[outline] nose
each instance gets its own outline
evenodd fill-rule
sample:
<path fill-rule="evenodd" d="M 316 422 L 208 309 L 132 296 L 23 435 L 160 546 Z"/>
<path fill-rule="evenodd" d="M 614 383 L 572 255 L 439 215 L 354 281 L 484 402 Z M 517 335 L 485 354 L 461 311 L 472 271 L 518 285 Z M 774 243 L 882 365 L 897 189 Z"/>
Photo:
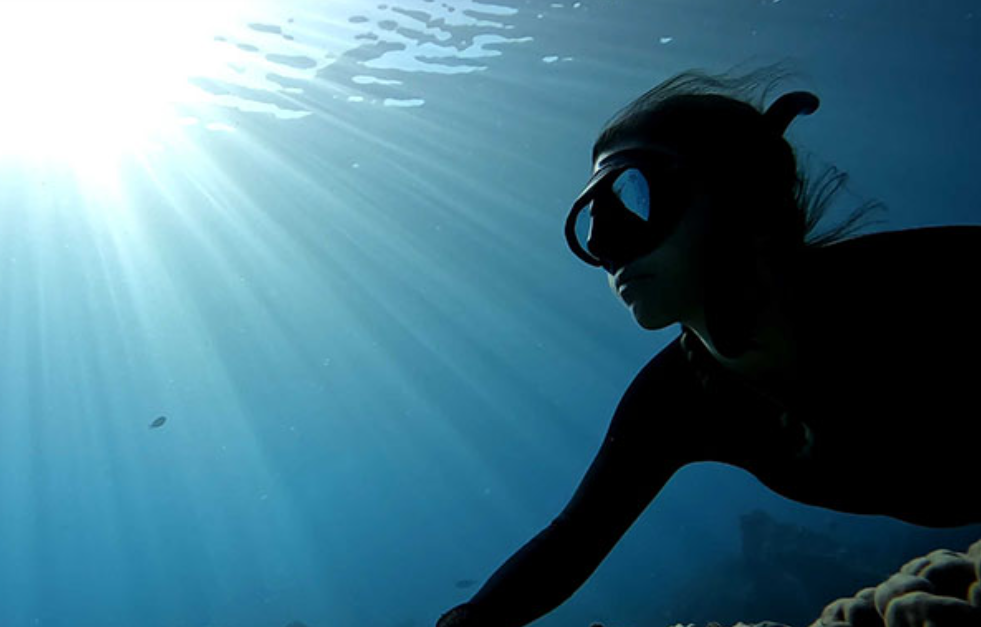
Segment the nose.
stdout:
<path fill-rule="evenodd" d="M 649 228 L 644 220 L 626 210 L 616 211 L 611 208 L 603 211 L 596 211 L 592 217 L 586 242 L 587 250 L 600 261 L 602 267 L 610 274 L 614 274 L 629 263 L 652 249 L 655 243 L 650 240 Z"/>
<path fill-rule="evenodd" d="M 615 237 L 611 228 L 602 226 L 595 218 L 591 222 L 586 244 L 587 250 L 600 261 L 601 265 L 608 273 L 614 274 L 630 261 L 622 256 L 616 245 Z"/>

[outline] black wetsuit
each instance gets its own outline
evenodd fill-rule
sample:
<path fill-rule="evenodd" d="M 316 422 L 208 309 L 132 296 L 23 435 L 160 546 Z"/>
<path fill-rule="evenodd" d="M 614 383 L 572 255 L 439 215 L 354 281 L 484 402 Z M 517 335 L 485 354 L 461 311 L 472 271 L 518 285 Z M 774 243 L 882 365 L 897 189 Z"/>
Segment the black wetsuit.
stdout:
<path fill-rule="evenodd" d="M 807 252 L 799 270 L 793 303 L 798 365 L 792 392 L 779 399 L 761 392 L 714 360 L 696 337 L 686 332 L 654 357 L 638 374 L 619 403 L 602 446 L 570 502 L 558 517 L 500 568 L 467 605 L 448 614 L 443 625 L 507 627 L 526 624 L 563 602 L 585 581 L 669 479 L 683 465 L 698 461 L 718 461 L 743 467 L 776 492 L 797 501 L 853 513 L 882 514 L 926 526 L 952 526 L 981 521 L 981 499 L 977 490 L 981 457 L 981 366 L 981 227 L 943 227 L 873 234 Z"/>

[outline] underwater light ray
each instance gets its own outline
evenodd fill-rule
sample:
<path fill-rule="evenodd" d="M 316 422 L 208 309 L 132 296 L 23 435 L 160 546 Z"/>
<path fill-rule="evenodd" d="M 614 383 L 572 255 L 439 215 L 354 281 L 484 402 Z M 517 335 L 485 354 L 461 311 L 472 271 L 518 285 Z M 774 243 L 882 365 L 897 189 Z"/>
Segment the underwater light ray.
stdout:
<path fill-rule="evenodd" d="M 215 1 L 201 4 L 156 2 L 129 3 L 98 0 L 81 3 L 39 0 L 0 3 L 0 58 L 6 59 L 4 82 L 11 88 L 0 102 L 0 154 L 30 156 L 46 161 L 67 163 L 81 171 L 93 167 L 110 169 L 123 154 L 143 151 L 179 128 L 175 104 L 202 100 L 199 91 L 187 81 L 193 74 L 220 72 L 225 60 L 212 38 L 220 25 L 253 11 L 256 3 Z M 174 46 L 173 33 L 180 33 L 180 46 Z"/>
<path fill-rule="evenodd" d="M 209 547 L 225 545 L 228 537 L 244 535 L 243 545 L 255 549 L 247 555 L 235 557 L 257 573 L 268 572 L 284 549 L 300 560 L 304 552 L 291 545 L 313 542 L 288 510 L 279 514 L 277 540 L 269 541 L 269 528 L 260 528 L 249 507 L 258 507 L 265 491 L 276 499 L 273 469 L 255 424 L 258 414 L 255 408 L 246 408 L 237 377 L 224 366 L 235 363 L 218 349 L 201 348 L 210 328 L 192 318 L 206 315 L 196 309 L 160 308 L 175 299 L 188 299 L 195 291 L 176 277 L 165 279 L 167 263 L 147 261 L 138 256 L 119 263 L 140 268 L 136 273 L 165 293 L 149 302 L 145 294 L 135 293 L 123 300 L 138 310 L 148 329 L 158 331 L 152 338 L 126 337 L 122 341 L 147 345 L 141 364 L 134 365 L 145 385 L 174 418 L 156 439 L 147 441 L 157 446 L 141 456 L 126 456 L 126 479 L 134 496 L 124 507 L 125 518 L 136 523 L 147 535 L 140 544 L 145 563 L 136 565 L 145 578 L 159 577 L 163 581 L 173 574 L 173 562 L 167 557 L 174 542 L 201 555 L 194 572 L 206 573 L 231 557 Z M 182 512 L 164 528 L 151 512 L 161 509 L 161 498 L 183 503 Z M 114 416 L 112 433 L 131 450 L 133 433 L 126 429 L 126 407 L 121 405 Z M 207 579 L 227 588 L 256 585 L 251 575 L 243 581 L 236 575 L 215 573 Z M 200 387 L 208 390 L 206 399 L 186 388 L 182 377 L 197 380 Z M 216 485 L 226 485 L 224 502 L 218 504 L 211 497 Z M 166 347 L 183 347 L 200 347 L 190 355 L 175 354 Z M 271 360 L 268 368 L 295 370 L 295 365 Z M 193 527 L 198 541 L 177 531 Z M 173 328 L 185 329 L 186 338 L 174 339 Z M 159 249 L 159 245 L 145 243 L 141 248 Z M 172 381 L 176 368 L 185 374 Z M 158 474 L 162 463 L 168 480 Z M 92 386 L 98 389 L 109 387 L 108 382 Z M 245 309 L 252 312 L 257 306 L 246 303 Z M 257 327 L 255 336 L 264 335 Z"/>

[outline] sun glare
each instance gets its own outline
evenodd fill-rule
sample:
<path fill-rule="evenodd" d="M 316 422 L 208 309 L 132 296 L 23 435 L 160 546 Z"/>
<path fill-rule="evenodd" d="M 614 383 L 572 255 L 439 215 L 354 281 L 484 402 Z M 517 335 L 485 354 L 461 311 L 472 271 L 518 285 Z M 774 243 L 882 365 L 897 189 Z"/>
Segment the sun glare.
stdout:
<path fill-rule="evenodd" d="M 202 93 L 187 80 L 194 75 L 208 75 L 225 64 L 214 38 L 218 25 L 235 19 L 247 2 L 124 1 L 6 0 L 0 3 L 0 79 L 4 87 L 0 101 L 0 155 L 62 161 L 79 168 L 115 161 L 124 153 L 145 151 L 168 142 L 180 129 L 182 114 L 178 106 L 202 101 Z"/>

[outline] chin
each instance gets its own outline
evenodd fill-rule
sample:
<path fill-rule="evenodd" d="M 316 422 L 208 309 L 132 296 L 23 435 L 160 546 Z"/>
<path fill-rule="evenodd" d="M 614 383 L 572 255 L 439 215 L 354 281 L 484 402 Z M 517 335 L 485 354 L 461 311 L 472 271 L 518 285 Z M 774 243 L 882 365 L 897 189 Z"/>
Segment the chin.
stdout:
<path fill-rule="evenodd" d="M 655 331 L 664 329 L 668 327 L 674 323 L 657 321 L 657 322 L 641 319 L 637 319 L 639 326 L 646 330 Z"/>
<path fill-rule="evenodd" d="M 674 321 L 665 319 L 655 316 L 650 315 L 635 306 L 631 308 L 631 312 L 639 326 L 646 330 L 660 330 L 672 325 Z"/>

